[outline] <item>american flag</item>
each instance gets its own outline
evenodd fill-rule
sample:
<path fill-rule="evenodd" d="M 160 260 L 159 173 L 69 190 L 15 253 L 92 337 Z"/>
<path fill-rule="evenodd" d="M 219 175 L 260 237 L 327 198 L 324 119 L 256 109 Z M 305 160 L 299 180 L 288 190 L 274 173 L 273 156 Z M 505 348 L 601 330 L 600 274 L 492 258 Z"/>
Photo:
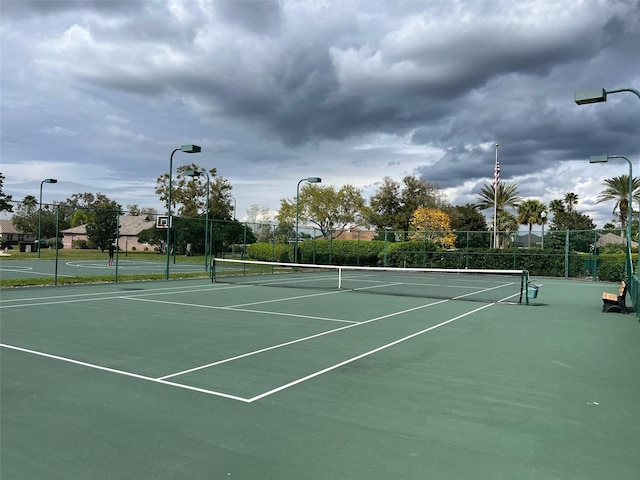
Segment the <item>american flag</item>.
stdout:
<path fill-rule="evenodd" d="M 493 186 L 496 187 L 500 184 L 500 165 L 498 160 L 496 159 L 494 174 Z"/>

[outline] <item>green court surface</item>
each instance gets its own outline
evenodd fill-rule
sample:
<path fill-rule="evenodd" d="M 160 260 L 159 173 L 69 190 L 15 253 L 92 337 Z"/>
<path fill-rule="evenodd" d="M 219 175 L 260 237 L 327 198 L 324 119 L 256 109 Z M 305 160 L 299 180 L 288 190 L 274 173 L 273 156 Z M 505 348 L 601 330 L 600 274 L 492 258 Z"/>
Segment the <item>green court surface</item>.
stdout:
<path fill-rule="evenodd" d="M 100 260 L 95 259 L 91 260 L 82 259 L 76 260 L 61 260 L 57 262 L 53 260 L 0 260 L 0 280 L 6 280 L 10 279 L 47 278 L 52 279 L 56 276 L 60 279 L 110 275 L 115 277 L 116 271 L 121 275 L 138 275 L 161 274 L 166 272 L 166 262 L 160 257 L 156 260 L 139 260 L 119 259 L 116 265 L 109 266 L 107 258 Z M 170 261 L 170 273 L 196 273 L 205 271 L 204 264 L 184 263 Z"/>
<path fill-rule="evenodd" d="M 600 313 L 602 290 L 615 291 L 616 285 L 551 279 L 531 279 L 541 285 L 538 298 L 525 305 L 401 297 L 354 292 L 231 285 L 199 280 L 7 289 L 0 290 L 1 396 L 0 478 L 4 479 L 273 479 L 285 480 L 348 479 L 632 479 L 640 472 L 640 380 L 640 327 L 634 315 Z"/>

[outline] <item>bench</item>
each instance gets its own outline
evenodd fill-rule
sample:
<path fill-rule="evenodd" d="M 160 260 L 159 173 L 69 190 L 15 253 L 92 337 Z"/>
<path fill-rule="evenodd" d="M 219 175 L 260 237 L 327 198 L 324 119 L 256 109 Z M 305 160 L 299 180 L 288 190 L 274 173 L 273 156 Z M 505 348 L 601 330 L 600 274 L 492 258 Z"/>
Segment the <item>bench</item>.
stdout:
<path fill-rule="evenodd" d="M 627 289 L 627 285 L 625 281 L 621 281 L 618 293 L 610 293 L 606 292 L 602 293 L 603 307 L 602 311 L 607 313 L 612 312 L 623 313 L 628 314 L 628 311 L 626 307 L 625 298 Z"/>

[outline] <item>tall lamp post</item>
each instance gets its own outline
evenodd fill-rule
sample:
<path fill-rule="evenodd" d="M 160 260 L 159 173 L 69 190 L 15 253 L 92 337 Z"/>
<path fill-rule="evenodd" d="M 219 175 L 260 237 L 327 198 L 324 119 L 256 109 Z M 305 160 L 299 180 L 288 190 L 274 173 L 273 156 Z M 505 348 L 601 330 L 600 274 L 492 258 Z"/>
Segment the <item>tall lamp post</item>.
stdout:
<path fill-rule="evenodd" d="M 627 220 L 627 242 L 629 254 L 631 250 L 631 235 L 632 213 L 633 187 L 632 162 L 625 156 L 619 155 L 596 155 L 589 158 L 590 163 L 607 163 L 608 159 L 617 158 L 621 158 L 627 161 L 629 165 L 628 197 Z M 631 257 L 629 259 L 629 281 L 633 271 Z M 640 274 L 640 267 L 639 269 L 639 276 Z"/>
<path fill-rule="evenodd" d="M 237 202 L 236 204 L 236 199 L 232 194 L 231 197 L 233 200 L 233 219 L 235 222 L 236 218 L 236 208 Z"/>
<path fill-rule="evenodd" d="M 541 248 L 544 249 L 544 228 L 546 221 L 547 213 L 544 211 L 542 211 L 540 215 L 541 216 L 542 224 L 542 231 L 541 244 Z"/>
<path fill-rule="evenodd" d="M 168 223 L 166 239 L 166 264 L 165 279 L 169 280 L 170 251 L 170 237 L 172 221 L 171 217 L 172 175 L 172 170 L 173 156 L 177 151 L 181 151 L 185 153 L 201 153 L 201 147 L 197 145 L 182 145 L 181 147 L 173 150 L 170 156 L 168 187 L 168 201 L 167 205 L 168 219 Z"/>
<path fill-rule="evenodd" d="M 39 206 L 38 221 L 38 235 L 37 244 L 38 254 L 38 258 L 41 258 L 41 234 L 42 212 L 42 199 L 43 183 L 49 183 L 54 184 L 58 182 L 58 180 L 53 178 L 48 178 L 43 180 L 40 184 Z M 57 238 L 56 241 L 57 243 Z"/>
<path fill-rule="evenodd" d="M 208 269 L 208 234 L 209 226 L 210 194 L 210 178 L 208 172 L 205 170 L 201 171 L 193 170 L 188 170 L 184 172 L 185 176 L 195 177 L 199 177 L 205 175 L 207 179 L 206 192 L 206 201 L 205 224 L 205 261 L 204 259 L 205 267 L 205 271 L 209 270 Z"/>
<path fill-rule="evenodd" d="M 298 244 L 299 214 L 299 196 L 300 184 L 305 181 L 309 183 L 320 183 L 322 178 L 316 177 L 309 177 L 300 180 L 297 185 L 296 202 L 296 221 L 295 232 L 294 255 L 294 263 L 298 263 Z"/>
<path fill-rule="evenodd" d="M 630 92 L 636 95 L 640 100 L 640 91 L 636 89 L 628 87 L 609 90 L 603 88 L 583 91 L 578 91 L 574 93 L 574 100 L 576 104 L 581 105 L 593 103 L 598 103 L 607 101 L 607 94 L 623 92 Z M 638 272 L 637 277 L 638 283 L 636 286 L 636 298 L 640 295 L 640 252 L 639 252 L 637 261 Z M 631 200 L 631 189 L 628 195 L 630 195 L 629 206 L 630 212 L 632 207 Z M 638 238 L 638 243 L 640 247 L 640 229 L 639 227 Z M 631 162 L 629 162 L 630 168 L 630 172 L 629 176 L 631 182 Z M 636 303 L 640 303 L 637 298 L 636 299 Z M 631 277 L 633 272 L 629 273 Z"/>

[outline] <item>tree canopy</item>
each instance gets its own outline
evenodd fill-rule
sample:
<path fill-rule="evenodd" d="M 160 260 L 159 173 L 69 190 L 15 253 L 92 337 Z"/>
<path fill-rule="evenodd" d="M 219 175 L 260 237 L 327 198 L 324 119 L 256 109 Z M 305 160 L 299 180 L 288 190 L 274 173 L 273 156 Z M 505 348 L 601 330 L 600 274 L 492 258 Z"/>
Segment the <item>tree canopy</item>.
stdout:
<path fill-rule="evenodd" d="M 448 214 L 439 209 L 423 207 L 418 207 L 414 212 L 410 221 L 410 231 L 409 238 L 412 240 L 427 240 L 439 245 L 444 248 L 453 248 L 456 240 L 456 235 L 451 232 L 451 220 Z"/>
<path fill-rule="evenodd" d="M 543 203 L 536 199 L 529 199 L 521 202 L 518 207 L 518 215 L 517 219 L 520 224 L 528 225 L 528 241 L 527 246 L 531 247 L 532 228 L 534 224 L 539 225 L 543 225 L 544 219 L 541 213 L 546 212 L 546 207 Z"/>
<path fill-rule="evenodd" d="M 300 188 L 298 200 L 281 199 L 281 204 L 277 219 L 281 225 L 295 225 L 297 206 L 299 222 L 314 224 L 325 238 L 329 238 L 333 232 L 340 232 L 348 225 L 358 223 L 361 219 L 365 204 L 364 200 L 359 189 L 347 184 L 337 190 L 333 186 L 314 183 L 306 183 Z"/>
<path fill-rule="evenodd" d="M 12 201 L 12 195 L 8 195 L 4 193 L 3 188 L 4 181 L 5 177 L 0 172 L 0 212 L 6 211 L 11 213 L 13 210 L 13 206 L 10 202 Z"/>
<path fill-rule="evenodd" d="M 606 187 L 598 196 L 597 203 L 601 203 L 607 201 L 614 201 L 613 215 L 617 214 L 617 218 L 621 226 L 621 236 L 625 237 L 629 208 L 629 175 L 625 174 L 604 180 L 604 184 Z M 640 201 L 640 178 L 634 177 L 631 184 L 632 199 L 637 202 Z"/>
<path fill-rule="evenodd" d="M 177 168 L 176 175 L 172 177 L 172 184 L 171 207 L 172 213 L 182 216 L 191 217 L 196 217 L 204 214 L 207 206 L 207 182 L 209 185 L 209 217 L 226 221 L 232 219 L 233 202 L 231 193 L 232 187 L 227 180 L 217 174 L 217 170 L 214 168 L 207 170 L 194 163 L 187 165 L 183 165 Z M 155 193 L 159 195 L 161 201 L 166 203 L 168 199 L 168 188 L 169 174 L 165 173 L 157 178 L 156 183 Z M 200 172 L 207 172 L 209 181 L 204 173 L 199 176 L 191 177 L 184 174 L 189 170 Z"/>

